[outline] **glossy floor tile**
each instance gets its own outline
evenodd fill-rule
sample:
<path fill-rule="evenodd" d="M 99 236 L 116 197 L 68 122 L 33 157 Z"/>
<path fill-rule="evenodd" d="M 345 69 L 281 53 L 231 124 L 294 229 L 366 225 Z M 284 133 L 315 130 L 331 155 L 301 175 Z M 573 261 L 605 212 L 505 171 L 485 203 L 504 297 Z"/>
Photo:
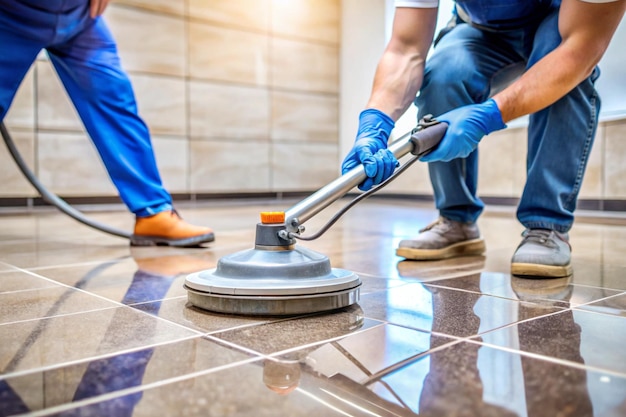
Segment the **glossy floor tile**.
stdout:
<path fill-rule="evenodd" d="M 512 277 L 508 265 L 523 232 L 511 209 L 488 207 L 478 223 L 488 245 L 485 255 L 430 262 L 406 261 L 394 255 L 398 241 L 414 235 L 437 216 L 430 204 L 374 197 L 355 206 L 319 239 L 297 244 L 328 256 L 333 267 L 355 271 L 362 279 L 359 302 L 339 310 L 291 316 L 248 316 L 214 313 L 191 306 L 183 284 L 188 273 L 214 268 L 221 257 L 252 248 L 259 211 L 288 209 L 299 200 L 234 200 L 182 205 L 178 208 L 187 221 L 214 227 L 217 241 L 203 248 L 130 248 L 125 240 L 92 230 L 49 208 L 23 213 L 0 211 L 0 416 L 418 416 L 625 416 L 626 408 L 626 216 L 613 215 L 609 222 L 582 212 L 571 232 L 574 273 L 572 277 L 544 280 Z M 87 209 L 92 219 L 129 231 L 134 219 L 118 206 Z M 315 233 L 345 201 L 339 201 L 306 223 L 305 235 Z"/>

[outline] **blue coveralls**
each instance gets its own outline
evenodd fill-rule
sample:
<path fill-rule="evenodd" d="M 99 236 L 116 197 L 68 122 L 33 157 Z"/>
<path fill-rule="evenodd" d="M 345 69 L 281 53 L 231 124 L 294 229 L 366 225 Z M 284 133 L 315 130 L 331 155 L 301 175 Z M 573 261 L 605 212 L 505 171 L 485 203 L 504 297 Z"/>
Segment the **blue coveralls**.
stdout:
<path fill-rule="evenodd" d="M 136 102 L 129 78 L 121 66 L 115 41 L 102 18 L 89 18 L 89 0 L 0 0 L 0 121 L 4 117 L 24 76 L 41 50 L 45 49 L 102 159 L 110 177 L 130 211 L 141 217 L 172 209 L 171 196 L 163 187 L 156 163 L 147 126 L 138 115 Z"/>
<path fill-rule="evenodd" d="M 557 47 L 561 41 L 558 26 L 559 0 L 457 0 L 457 7 L 463 7 L 457 14 L 468 20 L 471 24 L 457 17 L 457 25 L 440 39 L 426 65 L 424 83 L 415 103 L 419 107 L 418 118 L 428 113 L 436 115 L 464 105 L 483 102 L 494 92 L 492 82 L 502 72 L 519 65 L 527 69 Z M 591 75 L 564 97 L 545 109 L 529 116 L 527 167 L 527 180 L 517 211 L 518 220 L 527 228 L 544 228 L 566 233 L 572 226 L 578 195 L 596 131 L 600 100 L 593 84 L 600 74 L 597 67 Z M 461 222 L 475 222 L 485 206 L 477 195 L 478 167 L 478 149 L 466 158 L 428 164 L 434 191 L 435 203 L 442 216 Z"/>

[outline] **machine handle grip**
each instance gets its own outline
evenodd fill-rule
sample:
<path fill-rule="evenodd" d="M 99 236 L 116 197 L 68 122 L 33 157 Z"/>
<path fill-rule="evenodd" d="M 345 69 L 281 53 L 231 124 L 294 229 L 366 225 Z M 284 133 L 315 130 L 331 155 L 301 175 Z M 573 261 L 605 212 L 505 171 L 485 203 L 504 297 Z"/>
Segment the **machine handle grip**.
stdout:
<path fill-rule="evenodd" d="M 416 130 L 412 133 L 410 140 L 413 145 L 412 154 L 420 157 L 428 153 L 435 148 L 436 148 L 444 136 L 448 127 L 448 124 L 444 122 L 437 122 L 425 128 Z"/>

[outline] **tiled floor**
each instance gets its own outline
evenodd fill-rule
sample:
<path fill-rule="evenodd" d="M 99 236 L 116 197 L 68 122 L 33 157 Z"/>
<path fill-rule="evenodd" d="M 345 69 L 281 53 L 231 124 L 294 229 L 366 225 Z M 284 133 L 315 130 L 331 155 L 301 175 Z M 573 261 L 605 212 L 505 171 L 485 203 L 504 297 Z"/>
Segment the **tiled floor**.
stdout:
<path fill-rule="evenodd" d="M 486 256 L 425 263 L 403 261 L 393 253 L 398 241 L 415 234 L 436 216 L 430 205 L 390 199 L 370 199 L 354 207 L 327 234 L 312 242 L 297 243 L 329 256 L 332 266 L 357 272 L 363 280 L 360 302 L 343 310 L 300 317 L 246 317 L 209 313 L 189 306 L 183 283 L 187 273 L 214 267 L 220 257 L 252 247 L 259 211 L 286 209 L 297 201 L 240 201 L 178 207 L 186 220 L 213 226 L 218 240 L 204 249 L 130 248 L 124 240 L 94 231 L 51 209 L 26 215 L 0 213 L 0 414 L 113 416 L 626 416 L 626 219 L 578 219 L 572 233 L 574 276 L 567 279 L 529 280 L 509 276 L 509 260 L 522 231 L 511 210 L 488 209 L 478 222 L 489 246 Z M 122 210 L 89 213 L 94 219 L 129 230 L 133 219 Z M 326 221 L 338 203 L 306 223 L 312 233 Z"/>

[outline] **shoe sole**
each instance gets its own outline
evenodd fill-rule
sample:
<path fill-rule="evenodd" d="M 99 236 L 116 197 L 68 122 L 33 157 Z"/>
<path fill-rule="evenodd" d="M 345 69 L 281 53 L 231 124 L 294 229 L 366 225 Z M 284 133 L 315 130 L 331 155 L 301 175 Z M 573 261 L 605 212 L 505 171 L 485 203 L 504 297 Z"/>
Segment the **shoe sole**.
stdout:
<path fill-rule="evenodd" d="M 437 260 L 463 256 L 480 255 L 484 253 L 486 249 L 485 243 L 483 239 L 475 239 L 461 242 L 439 249 L 418 249 L 401 247 L 396 249 L 396 255 L 403 257 L 409 260 Z"/>
<path fill-rule="evenodd" d="M 160 246 L 183 247 L 196 247 L 204 243 L 214 242 L 215 238 L 213 233 L 206 234 L 183 239 L 171 239 L 155 236 L 131 235 L 130 240 L 131 246 Z"/>
<path fill-rule="evenodd" d="M 529 277 L 539 277 L 556 278 L 570 276 L 573 272 L 573 267 L 569 264 L 561 266 L 555 266 L 538 264 L 524 263 L 511 263 L 511 274 L 516 276 Z"/>

